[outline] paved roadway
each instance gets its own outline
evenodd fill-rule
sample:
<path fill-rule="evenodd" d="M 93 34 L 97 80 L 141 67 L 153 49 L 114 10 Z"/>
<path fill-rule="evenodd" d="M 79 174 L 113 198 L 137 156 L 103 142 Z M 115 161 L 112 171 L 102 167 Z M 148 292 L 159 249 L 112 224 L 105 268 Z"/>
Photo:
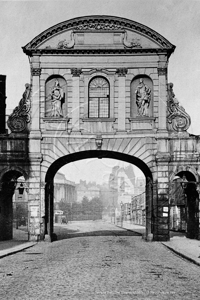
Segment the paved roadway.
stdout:
<path fill-rule="evenodd" d="M 132 232 L 124 230 L 107 223 L 95 221 L 78 223 L 56 226 L 55 230 L 58 234 L 58 241 L 50 244 L 42 242 L 33 247 L 18 253 L 1 259 L 0 262 L 0 299 L 45 299 L 70 299 L 92 300 L 111 299 L 135 299 L 184 300 L 199 299 L 200 291 L 199 279 L 200 277 L 200 267 L 182 259 L 174 254 L 160 243 L 156 242 L 148 243 L 143 240 Z"/>

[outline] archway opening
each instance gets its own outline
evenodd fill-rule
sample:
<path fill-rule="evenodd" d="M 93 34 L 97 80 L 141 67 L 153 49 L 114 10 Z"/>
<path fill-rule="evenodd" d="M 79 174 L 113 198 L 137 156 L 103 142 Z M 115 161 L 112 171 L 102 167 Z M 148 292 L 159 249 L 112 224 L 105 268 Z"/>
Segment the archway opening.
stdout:
<path fill-rule="evenodd" d="M 28 241 L 28 200 L 27 193 L 25 187 L 26 186 L 25 179 L 23 175 L 20 171 L 12 170 L 5 173 L 2 178 L 1 182 L 0 199 L 0 241 L 11 240 L 17 242 Z"/>
<path fill-rule="evenodd" d="M 61 207 L 57 202 L 58 193 L 56 189 L 56 179 L 58 182 L 58 177 L 61 176 L 60 172 L 62 167 L 66 165 L 66 170 L 69 163 L 81 161 L 83 162 L 88 159 L 99 159 L 103 160 L 110 159 L 123 162 L 127 164 L 125 168 L 122 168 L 115 166 L 109 175 L 110 182 L 115 182 L 115 184 L 110 186 L 108 193 L 110 193 L 109 200 L 106 207 L 105 200 L 100 215 L 95 211 L 92 216 L 91 210 L 92 202 L 94 206 L 95 199 L 94 199 L 98 192 L 98 186 L 95 192 L 93 186 L 89 194 L 90 199 L 84 198 L 85 206 L 89 205 L 88 214 L 80 212 L 80 205 L 69 203 L 71 207 L 68 207 L 65 212 L 64 217 L 69 221 L 75 220 L 79 214 L 79 218 L 92 218 L 96 219 L 100 217 L 109 220 L 115 224 L 120 225 L 122 221 L 128 221 L 145 227 L 145 232 L 151 234 L 152 232 L 152 190 L 151 186 L 152 180 L 152 175 L 150 170 L 146 164 L 137 158 L 128 155 L 115 152 L 98 150 L 91 150 L 68 155 L 60 158 L 51 165 L 47 171 L 45 181 L 46 181 L 45 204 L 45 233 L 52 241 L 54 237 L 54 224 L 61 222 L 62 218 L 59 214 L 63 214 Z M 143 191 L 141 188 L 141 193 L 137 190 L 137 194 L 131 193 L 127 194 L 127 199 L 123 193 L 125 182 L 122 174 L 129 165 L 129 172 L 133 166 L 138 167 L 143 175 Z M 83 191 L 79 191 L 79 203 L 80 201 L 80 193 L 84 199 Z M 79 207 L 79 211 L 75 213 L 74 206 Z M 88 191 L 89 187 L 86 183 L 85 186 L 88 196 Z M 140 210 L 134 203 L 140 203 Z M 95 177 L 95 172 L 89 168 L 91 173 L 92 171 Z M 116 187 L 116 181 L 120 185 Z M 123 189 L 119 192 L 119 186 Z M 55 211 L 59 215 L 55 216 Z M 84 167 L 87 168 L 87 163 Z M 83 183 L 81 188 L 83 190 Z"/>
<path fill-rule="evenodd" d="M 189 171 L 182 171 L 177 173 L 173 181 L 172 186 L 170 200 L 170 224 L 171 236 L 176 235 L 184 235 L 188 238 L 194 239 L 198 239 L 199 233 L 199 194 L 197 190 L 197 184 L 195 176 Z"/>

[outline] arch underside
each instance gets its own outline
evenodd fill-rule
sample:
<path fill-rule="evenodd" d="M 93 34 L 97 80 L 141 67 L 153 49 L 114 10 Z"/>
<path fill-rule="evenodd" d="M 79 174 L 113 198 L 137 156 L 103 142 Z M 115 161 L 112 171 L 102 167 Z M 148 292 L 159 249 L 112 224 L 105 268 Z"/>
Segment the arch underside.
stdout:
<path fill-rule="evenodd" d="M 47 171 L 46 179 L 48 178 L 49 171 L 46 170 L 50 167 L 50 164 L 52 169 L 55 168 L 55 174 L 62 165 L 67 163 L 73 160 L 77 160 L 85 158 L 94 157 L 105 157 L 109 158 L 120 159 L 134 164 L 140 168 L 148 178 L 152 176 L 149 170 L 152 169 L 154 162 L 153 155 L 152 155 L 154 144 L 152 138 L 117 138 L 111 139 L 107 138 L 103 138 L 102 142 L 102 146 L 101 150 L 96 150 L 97 148 L 95 141 L 95 136 L 93 139 L 91 135 L 91 138 L 83 139 L 85 138 L 72 138 L 68 140 L 66 145 L 66 138 L 57 138 L 52 141 L 53 143 L 48 145 L 48 150 L 44 151 L 44 158 L 46 163 L 43 169 L 46 174 Z"/>

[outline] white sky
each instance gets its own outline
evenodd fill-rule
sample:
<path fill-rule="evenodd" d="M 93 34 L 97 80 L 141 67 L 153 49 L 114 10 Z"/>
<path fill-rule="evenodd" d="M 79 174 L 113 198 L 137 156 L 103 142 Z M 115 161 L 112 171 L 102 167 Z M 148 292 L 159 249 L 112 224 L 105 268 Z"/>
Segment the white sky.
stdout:
<path fill-rule="evenodd" d="M 86 15 L 110 15 L 128 18 L 148 26 L 162 35 L 177 47 L 169 60 L 168 77 L 168 82 L 174 82 L 174 92 L 176 97 L 189 115 L 191 116 L 192 122 L 188 132 L 195 134 L 200 135 L 199 121 L 200 103 L 200 95 L 199 91 L 200 81 L 200 26 L 199 24 L 200 0 L 84 0 L 24 1 L 17 0 L 9 1 L 0 1 L 0 39 L 1 43 L 0 52 L 0 74 L 7 75 L 7 109 L 13 109 L 17 105 L 24 91 L 24 87 L 25 83 L 30 82 L 30 71 L 28 58 L 23 52 L 21 48 L 43 31 L 56 24 L 69 19 Z"/>

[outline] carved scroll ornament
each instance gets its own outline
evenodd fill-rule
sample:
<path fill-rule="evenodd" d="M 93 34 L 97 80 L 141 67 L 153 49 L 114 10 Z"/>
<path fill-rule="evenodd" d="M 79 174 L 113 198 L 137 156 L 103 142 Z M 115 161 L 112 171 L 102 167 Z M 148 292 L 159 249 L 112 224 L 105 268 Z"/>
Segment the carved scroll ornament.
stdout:
<path fill-rule="evenodd" d="M 20 101 L 18 106 L 14 109 L 12 113 L 8 118 L 7 124 L 11 132 L 26 132 L 28 129 L 28 124 L 30 121 L 30 99 L 31 85 L 27 83 L 26 85 L 25 83 L 25 90 Z"/>
<path fill-rule="evenodd" d="M 59 42 L 57 46 L 58 49 L 68 49 L 74 47 L 75 43 L 75 40 L 73 30 L 70 35 L 70 40 L 68 41 L 67 42 L 65 38 L 64 40 Z"/>
<path fill-rule="evenodd" d="M 130 48 L 142 48 L 141 44 L 138 38 L 133 39 L 130 41 L 128 40 L 127 35 L 127 31 L 125 31 L 123 37 L 123 43 L 125 47 Z"/>
<path fill-rule="evenodd" d="M 168 113 L 167 120 L 169 125 L 169 129 L 179 132 L 186 131 L 189 127 L 191 123 L 191 121 L 190 116 L 186 113 L 184 108 L 181 106 L 179 106 L 179 102 L 178 101 L 175 97 L 175 95 L 173 91 L 173 83 L 169 83 L 167 86 L 168 98 L 167 103 L 168 101 Z"/>

